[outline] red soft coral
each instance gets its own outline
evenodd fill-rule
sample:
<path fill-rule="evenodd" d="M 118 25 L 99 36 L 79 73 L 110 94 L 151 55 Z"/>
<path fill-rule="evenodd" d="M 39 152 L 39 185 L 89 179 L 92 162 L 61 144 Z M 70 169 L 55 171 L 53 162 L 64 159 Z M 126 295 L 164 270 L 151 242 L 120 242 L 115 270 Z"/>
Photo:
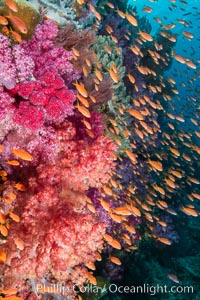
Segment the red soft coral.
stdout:
<path fill-rule="evenodd" d="M 7 264 L 4 270 L 5 275 L 4 286 L 8 288 L 14 287 L 21 288 L 24 279 L 38 280 L 51 275 L 57 283 L 78 284 L 83 284 L 87 278 L 87 270 L 83 265 L 96 260 L 96 250 L 101 251 L 103 246 L 103 241 L 102 237 L 105 232 L 105 224 L 97 221 L 92 215 L 87 215 L 84 208 L 87 198 L 84 194 L 62 189 L 62 191 L 60 186 L 56 188 L 47 186 L 42 188 L 41 192 L 37 192 L 38 186 L 34 185 L 33 190 L 33 194 L 28 193 L 22 197 L 18 196 L 18 204 L 15 209 L 21 216 L 21 222 L 11 226 L 10 231 L 5 250 L 7 253 Z M 24 249 L 20 250 L 12 240 L 16 237 L 20 239 L 24 245 Z"/>
<path fill-rule="evenodd" d="M 32 105 L 29 102 L 21 101 L 18 109 L 14 117 L 14 121 L 19 124 L 32 130 L 36 130 L 42 126 L 44 122 L 44 115 L 42 111 L 41 111 L 36 107 Z"/>
<path fill-rule="evenodd" d="M 45 76 L 38 77 L 38 81 L 33 81 L 22 83 L 17 84 L 14 89 L 9 92 L 15 97 L 17 97 L 20 102 L 19 107 L 17 111 L 17 116 L 13 119 L 16 123 L 28 128 L 32 130 L 36 130 L 40 128 L 45 123 L 52 123 L 59 124 L 68 116 L 73 114 L 73 103 L 75 100 L 75 95 L 73 91 L 68 89 L 64 84 L 64 80 L 58 76 L 53 76 L 49 82 L 48 74 Z M 37 116 L 33 126 L 31 122 L 34 117 L 29 118 L 34 110 Z M 40 115 L 40 119 L 38 122 L 38 115 Z M 28 100 L 26 104 L 23 100 Z M 23 115 L 20 119 L 19 115 Z"/>
<path fill-rule="evenodd" d="M 39 173 L 39 177 L 41 181 L 45 181 L 51 185 L 63 182 L 67 185 L 69 189 L 73 189 L 75 191 L 84 191 L 91 187 L 100 187 L 104 184 L 111 178 L 113 170 L 115 166 L 114 159 L 114 153 L 117 149 L 117 147 L 109 137 L 100 136 L 90 145 L 84 140 L 76 140 L 75 136 L 76 132 L 75 128 L 72 125 L 72 123 L 66 121 L 62 129 L 57 130 L 57 157 L 54 164 L 41 164 L 37 169 Z"/>

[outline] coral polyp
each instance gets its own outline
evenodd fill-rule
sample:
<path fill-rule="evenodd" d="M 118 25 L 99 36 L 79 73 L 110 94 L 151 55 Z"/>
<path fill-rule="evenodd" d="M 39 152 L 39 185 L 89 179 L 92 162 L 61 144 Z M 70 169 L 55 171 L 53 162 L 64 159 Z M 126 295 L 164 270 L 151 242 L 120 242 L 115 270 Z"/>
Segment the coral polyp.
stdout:
<path fill-rule="evenodd" d="M 99 1 L 93 2 L 75 1 L 21 1 L 7 0 L 0 2 L 0 218 L 0 267 L 2 288 L 0 296 L 5 299 L 22 300 L 40 299 L 47 296 L 64 299 L 60 289 L 52 291 L 53 286 L 67 289 L 66 299 L 81 299 L 81 290 L 87 284 L 98 286 L 105 282 L 118 282 L 124 279 L 127 259 L 142 252 L 143 243 L 154 244 L 156 249 L 165 249 L 180 242 L 181 236 L 175 226 L 181 214 L 193 217 L 199 217 L 199 207 L 197 202 L 200 198 L 198 188 L 200 183 L 196 166 L 200 152 L 198 127 L 199 105 L 194 99 L 187 112 L 183 111 L 179 114 L 176 102 L 179 96 L 178 83 L 166 74 L 175 61 L 194 71 L 193 80 L 197 75 L 195 62 L 175 52 L 177 37 L 172 31 L 175 26 L 163 24 L 161 29 L 154 35 L 149 21 L 125 2 L 118 3 Z M 190 119 L 194 133 L 187 132 L 187 114 L 192 113 Z M 177 276 L 171 273 L 165 277 L 175 282 L 179 281 Z M 184 31 L 184 37 L 191 40 L 194 36 Z M 146 6 L 142 12 L 151 13 L 152 9 Z"/>

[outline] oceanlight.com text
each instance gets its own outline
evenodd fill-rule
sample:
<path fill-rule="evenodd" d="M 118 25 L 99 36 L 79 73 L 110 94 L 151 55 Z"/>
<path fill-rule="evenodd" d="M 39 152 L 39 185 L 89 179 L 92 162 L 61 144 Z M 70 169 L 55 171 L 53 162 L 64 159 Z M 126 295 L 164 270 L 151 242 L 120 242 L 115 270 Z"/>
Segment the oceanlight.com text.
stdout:
<path fill-rule="evenodd" d="M 146 294 L 146 293 L 153 296 L 160 293 L 175 293 L 179 294 L 183 293 L 186 294 L 190 294 L 194 293 L 194 289 L 193 286 L 173 286 L 167 287 L 169 286 L 165 285 L 162 286 L 158 284 L 156 285 L 145 284 L 138 286 L 118 286 L 115 284 L 111 284 L 108 289 L 110 293 L 118 293 L 142 294 Z"/>
<path fill-rule="evenodd" d="M 174 286 L 160 285 L 159 284 L 155 285 L 145 284 L 137 286 L 132 285 L 128 286 L 117 285 L 115 284 L 105 285 L 101 287 L 90 284 L 84 286 L 80 286 L 77 284 L 69 287 L 57 284 L 47 285 L 40 283 L 36 287 L 36 293 L 45 293 L 65 295 L 65 296 L 75 292 L 76 293 L 90 293 L 92 294 L 101 293 L 103 294 L 107 292 L 114 294 L 114 293 L 127 294 L 148 294 L 152 296 L 159 294 L 169 293 L 174 294 L 194 294 L 194 286 L 184 286 L 178 285 Z"/>

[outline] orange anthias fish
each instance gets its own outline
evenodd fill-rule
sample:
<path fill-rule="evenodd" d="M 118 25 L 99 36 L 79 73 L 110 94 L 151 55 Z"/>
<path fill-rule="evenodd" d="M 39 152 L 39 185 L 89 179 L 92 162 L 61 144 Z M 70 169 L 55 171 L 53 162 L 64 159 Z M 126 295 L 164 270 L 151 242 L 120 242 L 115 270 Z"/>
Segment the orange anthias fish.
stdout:
<path fill-rule="evenodd" d="M 7 296 L 10 295 L 14 295 L 19 291 L 15 288 L 7 290 L 1 290 L 1 292 Z"/>
<path fill-rule="evenodd" d="M 127 149 L 126 151 L 125 151 L 127 155 L 131 160 L 133 163 L 136 163 L 137 161 L 136 155 L 134 153 Z"/>
<path fill-rule="evenodd" d="M 117 74 L 111 69 L 108 69 L 108 71 L 110 75 L 110 76 L 115 83 L 117 83 L 119 79 Z"/>
<path fill-rule="evenodd" d="M 15 31 L 11 30 L 10 32 L 13 39 L 15 41 L 19 43 L 23 42 L 22 41 L 22 38 L 20 34 Z"/>
<path fill-rule="evenodd" d="M 16 156 L 22 159 L 27 161 L 31 161 L 33 160 L 33 156 L 31 154 L 24 150 L 20 149 L 15 149 L 13 147 L 11 152 Z"/>
<path fill-rule="evenodd" d="M 90 263 L 85 264 L 86 267 L 92 270 L 95 270 L 96 268 L 93 262 L 88 262 Z"/>
<path fill-rule="evenodd" d="M 83 84 L 84 83 L 78 83 L 77 80 L 75 84 L 74 82 L 74 84 L 77 90 L 83 97 L 87 98 L 88 97 L 88 93 Z"/>
<path fill-rule="evenodd" d="M 80 5 L 84 5 L 85 1 L 83 0 L 77 0 L 77 3 Z"/>
<path fill-rule="evenodd" d="M 0 252 L 0 263 L 7 261 L 6 260 L 6 253 L 4 252 Z"/>
<path fill-rule="evenodd" d="M 112 242 L 108 243 L 109 245 L 116 249 L 121 250 L 121 244 L 117 241 L 119 240 L 113 239 Z"/>
<path fill-rule="evenodd" d="M 104 234 L 103 238 L 104 238 L 106 242 L 112 242 L 113 238 L 113 237 L 108 234 Z"/>
<path fill-rule="evenodd" d="M 15 160 L 8 160 L 10 161 L 6 161 L 6 165 L 7 164 L 15 166 L 19 166 L 20 165 L 19 161 Z"/>
<path fill-rule="evenodd" d="M 114 9 L 114 7 L 113 3 L 109 2 L 106 2 L 106 5 L 112 9 Z"/>
<path fill-rule="evenodd" d="M 182 32 L 185 37 L 190 40 L 195 37 L 194 36 L 193 34 L 189 32 L 184 31 Z"/>
<path fill-rule="evenodd" d="M 18 8 L 16 3 L 12 0 L 5 0 L 5 3 L 9 8 L 10 9 L 14 12 L 18 12 Z"/>
<path fill-rule="evenodd" d="M 153 167 L 153 169 L 160 171 L 164 170 L 163 169 L 162 163 L 158 161 L 148 160 L 149 164 Z"/>
<path fill-rule="evenodd" d="M 88 273 L 88 279 L 91 284 L 96 285 L 97 283 L 97 281 L 95 277 L 90 273 Z"/>
<path fill-rule="evenodd" d="M 133 26 L 137 26 L 138 24 L 138 23 L 135 17 L 129 14 L 126 14 L 125 16 L 129 23 L 133 25 Z"/>
<path fill-rule="evenodd" d="M 145 12 L 150 13 L 152 12 L 152 8 L 148 6 L 144 6 L 142 10 Z"/>
<path fill-rule="evenodd" d="M 131 115 L 137 119 L 140 120 L 144 120 L 144 116 L 138 111 L 134 109 L 129 109 L 128 111 L 130 115 Z"/>
<path fill-rule="evenodd" d="M 182 207 L 180 208 L 182 212 L 183 212 L 189 216 L 197 217 L 199 215 L 197 211 L 195 209 L 188 207 Z"/>
<path fill-rule="evenodd" d="M 141 37 L 143 40 L 149 41 L 153 41 L 153 37 L 149 34 L 145 32 L 139 31 L 138 33 Z"/>
<path fill-rule="evenodd" d="M 81 114 L 87 118 L 90 118 L 91 116 L 90 112 L 89 111 L 86 107 L 79 105 L 74 106 L 78 109 Z"/>
<path fill-rule="evenodd" d="M 131 210 L 133 213 L 133 215 L 140 217 L 141 215 L 141 214 L 140 210 L 136 207 L 135 208 L 132 204 L 131 206 Z"/>
<path fill-rule="evenodd" d="M 1 30 L 1 31 L 3 34 L 8 36 L 10 32 L 7 26 L 3 26 Z"/>
<path fill-rule="evenodd" d="M 8 18 L 9 20 L 14 27 L 22 33 L 25 34 L 27 34 L 28 30 L 27 32 L 27 28 L 25 24 L 21 19 L 16 16 L 15 16 L 9 15 L 11 16 L 6 16 L 7 20 Z"/>
<path fill-rule="evenodd" d="M 110 257 L 110 261 L 117 265 L 121 265 L 121 261 L 119 260 L 120 259 L 114 256 L 110 256 L 109 259 Z"/>
<path fill-rule="evenodd" d="M 125 13 L 122 11 L 118 9 L 116 11 L 121 18 L 125 19 Z"/>
<path fill-rule="evenodd" d="M 94 14 L 97 19 L 97 20 L 101 21 L 102 18 L 99 12 L 97 12 L 94 6 L 90 3 L 89 5 L 88 3 L 89 8 Z"/>
<path fill-rule="evenodd" d="M 11 219 L 18 223 L 19 221 L 20 223 L 20 217 L 14 213 L 12 212 L 9 213 Z"/>
<path fill-rule="evenodd" d="M 15 188 L 20 191 L 25 191 L 26 189 L 26 188 L 22 183 L 18 182 L 19 183 L 14 184 L 14 188 Z"/>
<path fill-rule="evenodd" d="M 88 208 L 90 212 L 95 213 L 96 211 L 95 207 L 91 204 L 89 202 L 87 205 L 87 209 Z"/>
<path fill-rule="evenodd" d="M 163 237 L 159 237 L 158 239 L 157 237 L 157 240 L 164 244 L 169 245 L 171 245 L 172 242 L 168 239 Z"/>
<path fill-rule="evenodd" d="M 130 82 L 134 84 L 135 83 L 135 79 L 134 76 L 129 73 L 128 75 L 127 73 L 128 79 L 129 77 Z"/>
<path fill-rule="evenodd" d="M 127 216 L 132 214 L 132 213 L 127 207 L 123 206 L 119 207 L 118 207 L 113 210 L 114 213 L 117 214 Z"/>
<path fill-rule="evenodd" d="M 94 69 L 94 72 L 99 81 L 102 81 L 103 79 L 103 77 L 101 73 L 97 68 L 95 71 Z"/>
<path fill-rule="evenodd" d="M 1 224 L 5 224 L 6 223 L 6 219 L 5 215 L 1 212 L 0 213 L 0 222 Z"/>
<path fill-rule="evenodd" d="M 85 107 L 89 107 L 89 103 L 87 99 L 79 94 L 76 95 L 78 99 Z"/>
<path fill-rule="evenodd" d="M 4 150 L 3 144 L 2 146 L 0 143 L 0 152 L 3 152 Z"/>
<path fill-rule="evenodd" d="M 87 121 L 85 120 L 81 120 L 81 121 L 85 126 L 88 130 L 91 130 L 92 128 L 91 124 Z"/>
<path fill-rule="evenodd" d="M 8 233 L 8 228 L 7 230 L 6 226 L 0 225 L 0 233 L 5 237 L 7 237 Z"/>
<path fill-rule="evenodd" d="M 0 17 L 0 25 L 8 25 L 8 21 L 5 17 L 1 16 Z"/>

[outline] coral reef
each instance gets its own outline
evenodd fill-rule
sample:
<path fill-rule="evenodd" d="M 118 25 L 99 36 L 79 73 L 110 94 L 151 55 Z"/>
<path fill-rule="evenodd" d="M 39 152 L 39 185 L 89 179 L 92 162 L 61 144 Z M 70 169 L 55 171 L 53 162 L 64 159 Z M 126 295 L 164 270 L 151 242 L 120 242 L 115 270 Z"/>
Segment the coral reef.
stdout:
<path fill-rule="evenodd" d="M 37 285 L 42 284 L 48 288 L 54 284 L 69 288 L 67 299 L 76 299 L 78 291 L 73 290 L 74 285 L 81 287 L 88 283 L 96 286 L 98 281 L 121 282 L 134 269 L 135 275 L 150 283 L 162 283 L 173 267 L 168 267 L 161 253 L 171 245 L 173 255 L 182 236 L 177 215 L 179 209 L 185 221 L 186 215 L 198 218 L 199 212 L 198 172 L 195 168 L 200 150 L 198 141 L 182 129 L 176 130 L 176 122 L 185 122 L 184 118 L 173 112 L 172 98 L 179 93 L 173 79 L 163 75 L 171 66 L 174 57 L 191 65 L 190 61 L 177 56 L 172 48 L 176 43 L 176 37 L 165 27 L 153 36 L 150 23 L 146 19 L 138 16 L 136 10 L 121 1 L 115 7 L 114 3 L 102 1 L 30 1 L 38 7 L 39 13 L 26 2 L 9 0 L 2 3 L 0 11 L 0 158 L 0 247 L 0 271 L 2 275 L 2 296 L 6 299 L 9 292 L 27 300 L 45 297 L 62 297 L 44 289 L 38 292 Z M 200 258 L 195 252 L 193 256 L 175 258 L 177 269 L 183 268 L 185 273 L 198 278 L 197 268 L 189 266 Z M 155 248 L 159 258 L 150 260 Z M 140 274 L 145 259 L 144 269 L 149 275 Z M 192 222 L 188 225 L 198 229 L 198 223 Z M 193 125 L 197 126 L 198 122 L 192 118 Z"/>

